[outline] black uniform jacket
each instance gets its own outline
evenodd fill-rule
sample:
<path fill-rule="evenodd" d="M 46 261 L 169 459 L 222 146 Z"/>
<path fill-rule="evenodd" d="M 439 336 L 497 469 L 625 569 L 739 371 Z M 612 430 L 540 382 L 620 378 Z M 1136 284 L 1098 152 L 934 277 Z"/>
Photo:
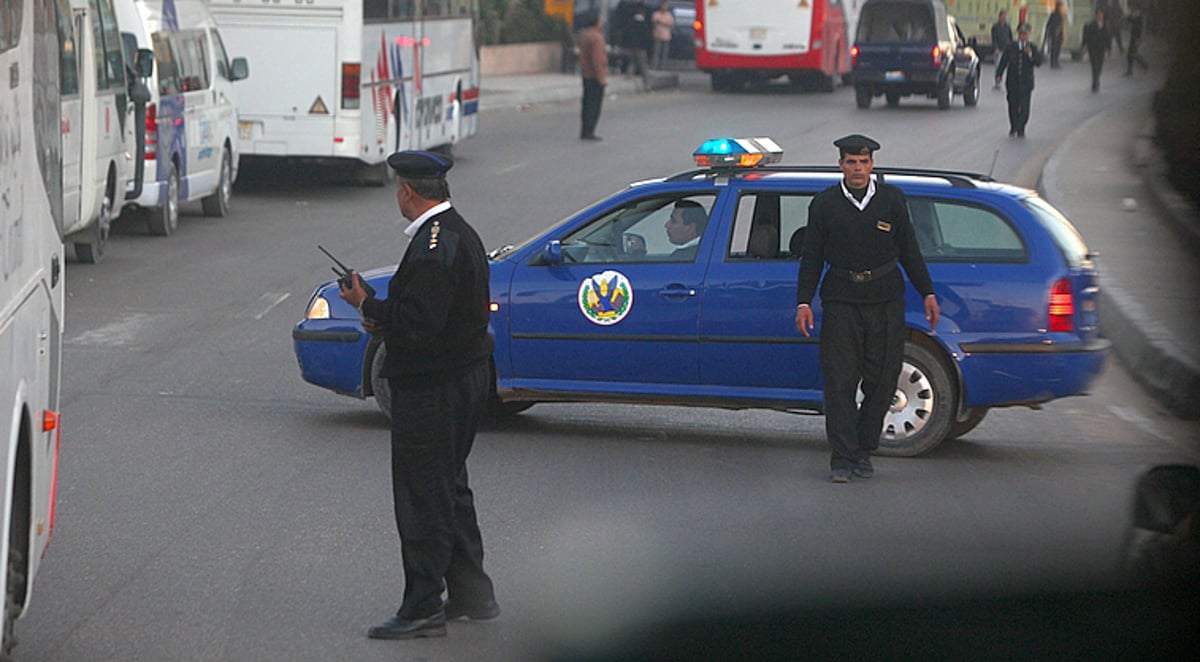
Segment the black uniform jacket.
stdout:
<path fill-rule="evenodd" d="M 451 208 L 426 220 L 411 241 L 396 272 L 389 282 L 386 300 L 369 298 L 362 303 L 362 315 L 381 324 L 386 350 L 386 357 L 381 376 L 413 380 L 457 377 L 467 369 L 490 357 L 495 344 L 487 330 L 489 318 L 489 265 L 481 240 L 455 209 Z"/>
<path fill-rule="evenodd" d="M 1026 42 L 1032 51 L 1032 55 L 1025 54 L 1018 41 L 1013 41 L 1003 50 L 996 72 L 996 77 L 999 78 L 1007 72 L 1006 86 L 1009 90 L 1031 91 L 1034 87 L 1034 67 L 1041 65 L 1043 61 L 1040 49 L 1031 42 Z"/>
<path fill-rule="evenodd" d="M 876 182 L 876 192 L 865 209 L 861 212 L 844 195 L 841 182 L 815 195 L 809 207 L 808 224 L 802 251 L 797 286 L 797 303 L 811 303 L 826 262 L 832 267 L 856 271 L 873 270 L 897 260 L 921 295 L 934 294 L 933 284 L 920 251 L 903 194 L 898 188 Z M 853 303 L 880 303 L 904 298 L 904 278 L 897 268 L 881 277 L 864 283 L 853 282 L 845 276 L 832 273 L 826 275 L 820 289 L 821 300 Z"/>

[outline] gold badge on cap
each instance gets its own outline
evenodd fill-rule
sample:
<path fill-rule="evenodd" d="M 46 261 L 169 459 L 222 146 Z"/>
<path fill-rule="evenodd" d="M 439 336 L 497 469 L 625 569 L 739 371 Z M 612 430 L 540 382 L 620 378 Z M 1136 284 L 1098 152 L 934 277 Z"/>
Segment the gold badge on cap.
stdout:
<path fill-rule="evenodd" d="M 890 232 L 892 228 L 891 223 L 883 220 L 879 220 L 876 225 L 878 229 L 884 232 Z"/>

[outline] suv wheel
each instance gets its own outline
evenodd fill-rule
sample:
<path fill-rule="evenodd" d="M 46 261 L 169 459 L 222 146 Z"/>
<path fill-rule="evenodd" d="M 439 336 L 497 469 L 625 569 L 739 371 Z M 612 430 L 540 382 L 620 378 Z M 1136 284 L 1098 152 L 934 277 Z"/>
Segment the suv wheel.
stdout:
<path fill-rule="evenodd" d="M 979 100 L 980 92 L 980 77 L 977 73 L 969 79 L 963 93 L 964 104 L 968 107 L 972 107 L 976 106 Z"/>
<path fill-rule="evenodd" d="M 954 99 L 954 91 L 952 79 L 952 74 L 949 74 L 940 86 L 938 90 L 937 103 L 939 109 L 945 110 L 950 108 Z"/>
<path fill-rule="evenodd" d="M 861 109 L 867 109 L 870 107 L 872 100 L 872 91 L 867 86 L 856 86 L 855 89 L 857 107 Z"/>

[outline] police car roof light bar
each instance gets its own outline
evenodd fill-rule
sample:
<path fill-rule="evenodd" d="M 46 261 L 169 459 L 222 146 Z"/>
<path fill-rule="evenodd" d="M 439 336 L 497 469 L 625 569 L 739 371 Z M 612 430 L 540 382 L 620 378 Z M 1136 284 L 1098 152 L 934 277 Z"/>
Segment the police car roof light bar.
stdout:
<path fill-rule="evenodd" d="M 716 138 L 708 140 L 701 144 L 692 155 L 697 166 L 713 168 L 747 168 L 778 163 L 782 160 L 783 151 L 781 147 L 771 139 L 766 137 L 754 138 Z"/>

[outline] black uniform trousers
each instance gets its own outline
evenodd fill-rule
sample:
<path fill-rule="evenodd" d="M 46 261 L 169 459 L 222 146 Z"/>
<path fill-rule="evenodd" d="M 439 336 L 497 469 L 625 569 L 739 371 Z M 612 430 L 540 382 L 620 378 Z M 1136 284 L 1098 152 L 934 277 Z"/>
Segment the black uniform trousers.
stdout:
<path fill-rule="evenodd" d="M 483 569 L 483 547 L 465 463 L 489 394 L 490 369 L 486 361 L 471 367 L 462 375 L 415 383 L 409 380 L 388 380 L 392 390 L 392 472 L 395 516 L 400 539 L 406 587 L 398 614 L 405 619 L 425 618 L 443 608 L 441 593 L 445 588 L 449 599 L 464 605 L 478 605 L 494 599 L 493 583 Z"/>
<path fill-rule="evenodd" d="M 1029 118 L 1032 94 L 1033 88 L 1019 84 L 1007 86 L 1007 101 L 1010 124 L 1010 131 L 1023 135 Z"/>
<path fill-rule="evenodd" d="M 827 438 L 831 447 L 831 470 L 851 469 L 877 448 L 883 429 L 883 421 L 893 401 L 902 364 L 905 335 L 905 302 L 901 299 L 877 304 L 856 304 L 834 301 L 824 302 L 820 338 L 820 361 L 824 379 L 824 401 Z M 860 407 L 855 400 L 860 384 L 865 397 Z"/>
<path fill-rule="evenodd" d="M 595 79 L 582 78 L 583 92 L 581 114 L 581 137 L 595 136 L 595 131 L 601 112 L 605 86 Z"/>

